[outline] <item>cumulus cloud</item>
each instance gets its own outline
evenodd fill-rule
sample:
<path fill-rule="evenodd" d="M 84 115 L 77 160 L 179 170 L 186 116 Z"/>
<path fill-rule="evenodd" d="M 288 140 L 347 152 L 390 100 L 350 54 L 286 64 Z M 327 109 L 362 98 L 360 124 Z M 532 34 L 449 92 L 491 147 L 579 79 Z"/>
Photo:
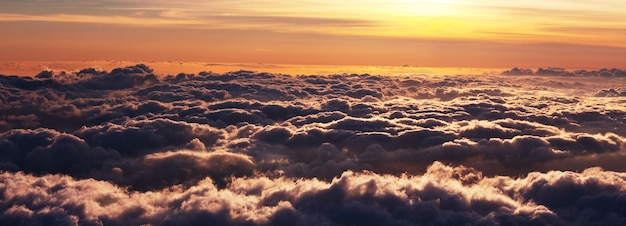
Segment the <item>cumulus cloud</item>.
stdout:
<path fill-rule="evenodd" d="M 16 171 L 21 171 L 38 174 L 53 173 L 62 173 L 74 175 L 85 175 L 91 170 L 103 164 L 109 160 L 120 159 L 119 153 L 114 151 L 105 149 L 100 147 L 92 148 L 82 139 L 70 134 L 66 134 L 47 129 L 27 130 L 15 129 L 0 135 L 0 146 L 3 170 Z"/>
<path fill-rule="evenodd" d="M 341 225 L 490 224 L 557 225 L 618 224 L 626 222 L 625 216 L 619 208 L 626 184 L 621 161 L 626 159 L 626 108 L 623 103 L 619 69 L 604 69 L 597 71 L 569 71 L 559 68 L 532 70 L 515 68 L 500 76 L 434 75 L 390 76 L 364 74 L 308 75 L 295 76 L 247 71 L 237 71 L 221 74 L 202 72 L 195 74 L 157 75 L 145 64 L 104 71 L 90 67 L 76 72 L 45 71 L 35 76 L 0 76 L 0 180 L 4 195 L 0 199 L 1 221 L 18 224 L 130 224 L 174 225 L 206 223 L 236 225 Z M 588 76 L 608 77 L 602 81 Z"/>
<path fill-rule="evenodd" d="M 406 175 L 398 176 L 382 175 L 369 172 L 357 172 L 347 171 L 339 177 L 327 182 L 314 179 L 300 179 L 294 180 L 282 177 L 275 178 L 264 176 L 234 179 L 228 187 L 219 189 L 210 179 L 205 179 L 190 187 L 175 187 L 144 193 L 131 192 L 107 182 L 90 179 L 77 180 L 68 176 L 50 175 L 39 177 L 16 173 L 3 173 L 0 178 L 3 183 L 4 196 L 0 204 L 3 212 L 0 218 L 5 222 L 36 224 L 41 223 L 64 224 L 149 224 L 160 225 L 204 223 L 238 225 L 268 225 L 281 224 L 378 225 L 393 224 L 404 225 L 427 224 L 494 224 L 505 223 L 531 225 L 618 224 L 626 217 L 618 206 L 624 205 L 623 193 L 625 189 L 624 173 L 610 172 L 593 167 L 581 173 L 553 171 L 546 173 L 533 173 L 518 179 L 503 176 L 485 177 L 478 171 L 469 168 L 447 166 L 435 161 L 423 175 L 410 176 Z"/>
<path fill-rule="evenodd" d="M 626 70 L 622 69 L 614 68 L 609 69 L 605 68 L 598 70 L 581 70 L 569 71 L 564 68 L 554 67 L 542 68 L 538 68 L 535 72 L 531 69 L 519 68 L 515 67 L 511 69 L 501 72 L 502 75 L 512 75 L 516 76 L 523 75 L 528 75 L 551 76 L 566 76 L 571 77 L 575 76 L 582 77 L 626 77 Z"/>

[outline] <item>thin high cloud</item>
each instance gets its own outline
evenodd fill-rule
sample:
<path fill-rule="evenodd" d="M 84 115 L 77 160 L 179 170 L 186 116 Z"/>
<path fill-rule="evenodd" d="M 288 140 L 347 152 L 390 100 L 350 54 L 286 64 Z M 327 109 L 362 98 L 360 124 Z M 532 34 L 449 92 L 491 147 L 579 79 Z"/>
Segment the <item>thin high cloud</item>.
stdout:
<path fill-rule="evenodd" d="M 87 23 L 138 26 L 162 26 L 179 27 L 183 26 L 189 29 L 268 29 L 274 31 L 311 32 L 322 29 L 326 30 L 333 27 L 362 27 L 373 26 L 374 22 L 368 19 L 345 18 L 328 15 L 306 14 L 293 12 L 289 13 L 274 13 L 250 11 L 238 5 L 252 5 L 261 4 L 254 1 L 235 4 L 225 1 L 199 2 L 183 2 L 179 3 L 163 2 L 150 2 L 136 1 L 124 2 L 108 1 L 96 2 L 92 4 L 68 4 L 64 1 L 44 1 L 36 4 L 49 5 L 49 8 L 38 10 L 30 10 L 26 5 L 34 6 L 32 2 L 6 3 L 7 8 L 1 15 L 0 22 L 21 22 L 28 21 L 74 23 Z M 262 4 L 263 8 L 267 8 L 266 4 Z"/>
<path fill-rule="evenodd" d="M 202 29 L 203 26 L 211 26 L 211 29 L 222 28 L 230 28 L 237 27 L 237 29 L 248 28 L 261 28 L 267 26 L 283 27 L 281 30 L 291 30 L 298 29 L 298 27 L 284 27 L 285 26 L 329 27 L 362 27 L 373 26 L 375 22 L 364 20 L 337 18 L 282 16 L 231 16 L 227 15 L 221 16 L 202 16 L 180 17 L 172 16 L 167 12 L 159 13 L 159 16 L 153 17 L 143 17 L 143 11 L 139 11 L 133 15 L 116 15 L 112 16 L 96 15 L 64 14 L 29 15 L 19 14 L 1 14 L 0 22 L 49 22 L 72 23 L 85 23 L 102 24 L 121 25 L 144 26 L 186 26 L 189 28 L 195 28 Z"/>
<path fill-rule="evenodd" d="M 591 222 L 614 224 L 626 222 L 626 217 L 619 209 L 626 186 L 625 176 L 626 110 L 621 96 L 598 94 L 626 89 L 620 77 L 555 76 L 551 74 L 531 76 L 385 76 L 365 74 L 307 75 L 298 76 L 242 71 L 221 74 L 202 72 L 196 74 L 156 75 L 147 65 L 136 65 L 107 71 L 91 68 L 70 72 L 43 71 L 36 76 L 0 76 L 0 179 L 6 192 L 0 201 L 1 222 L 32 224 L 143 224 L 166 225 L 207 223 L 236 225 L 375 224 L 488 224 L 585 225 Z M 559 68 L 547 68 L 540 71 L 567 71 Z"/>
<path fill-rule="evenodd" d="M 601 3 L 589 1 L 528 1 L 524 2 L 502 1 L 496 3 L 485 1 L 388 1 L 384 2 L 376 1 L 300 1 L 296 3 L 288 1 L 262 1 L 250 0 L 233 2 L 220 0 L 207 2 L 199 1 L 164 2 L 160 1 L 99 1 L 87 3 L 77 3 L 65 1 L 7 1 L 0 3 L 3 22 L 29 21 L 97 23 L 137 26 L 175 26 L 180 28 L 183 24 L 188 29 L 204 29 L 208 27 L 226 29 L 257 29 L 270 31 L 375 37 L 432 38 L 443 38 L 447 40 L 485 40 L 501 42 L 532 43 L 551 41 L 580 44 L 601 43 L 624 47 L 623 34 L 612 32 L 608 35 L 599 36 L 592 32 L 578 32 L 593 27 L 605 32 L 625 27 L 619 10 L 623 3 L 615 1 L 605 1 Z"/>
<path fill-rule="evenodd" d="M 188 20 L 176 19 L 176 20 L 164 18 L 141 18 L 125 16 L 104 16 L 88 15 L 66 14 L 27 15 L 20 14 L 0 14 L 0 21 L 5 22 L 21 22 L 25 21 L 46 22 L 77 23 L 109 24 L 120 25 L 151 26 L 164 25 L 168 26 L 177 25 L 194 25 L 205 24 L 198 20 Z"/>

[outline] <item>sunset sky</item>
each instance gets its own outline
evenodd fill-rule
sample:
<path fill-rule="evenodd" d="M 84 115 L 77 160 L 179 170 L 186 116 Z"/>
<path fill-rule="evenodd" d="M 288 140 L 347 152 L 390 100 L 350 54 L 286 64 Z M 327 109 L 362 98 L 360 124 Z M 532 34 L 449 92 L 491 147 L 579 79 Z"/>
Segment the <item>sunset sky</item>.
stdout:
<path fill-rule="evenodd" d="M 241 62 L 248 63 L 348 65 L 412 65 L 428 67 L 537 67 L 554 66 L 572 68 L 620 67 L 626 64 L 626 22 L 623 11 L 626 7 L 626 2 L 619 0 L 530 0 L 524 1 L 496 0 L 390 0 L 386 1 L 364 0 L 359 1 L 309 0 L 302 1 L 280 0 L 217 0 L 205 1 L 193 0 L 181 1 L 105 0 L 89 1 L 67 0 L 0 0 L 0 28 L 3 32 L 0 44 L 0 61 L 152 60 L 157 61 Z"/>
<path fill-rule="evenodd" d="M 225 225 L 242 226 L 295 225 L 626 225 L 626 0 L 203 0 L 0 0 L 0 225 Z"/>

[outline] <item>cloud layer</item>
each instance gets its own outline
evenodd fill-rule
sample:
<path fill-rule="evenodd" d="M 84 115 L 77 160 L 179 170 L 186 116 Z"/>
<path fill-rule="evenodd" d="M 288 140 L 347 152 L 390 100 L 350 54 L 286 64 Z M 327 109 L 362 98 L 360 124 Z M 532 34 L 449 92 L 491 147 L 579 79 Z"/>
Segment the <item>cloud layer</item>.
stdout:
<path fill-rule="evenodd" d="M 602 80 L 579 77 L 521 76 L 384 76 L 364 74 L 311 75 L 299 76 L 241 71 L 217 74 L 211 72 L 158 76 L 145 64 L 105 71 L 89 68 L 71 73 L 43 72 L 34 77 L 20 76 L 0 76 L 0 187 L 4 195 L 0 199 L 1 221 L 18 224 L 129 224 L 179 225 L 185 224 L 270 225 L 338 225 L 491 224 L 558 225 L 617 224 L 626 222 L 623 212 L 626 168 L 621 164 L 625 159 L 626 114 L 618 75 Z"/>

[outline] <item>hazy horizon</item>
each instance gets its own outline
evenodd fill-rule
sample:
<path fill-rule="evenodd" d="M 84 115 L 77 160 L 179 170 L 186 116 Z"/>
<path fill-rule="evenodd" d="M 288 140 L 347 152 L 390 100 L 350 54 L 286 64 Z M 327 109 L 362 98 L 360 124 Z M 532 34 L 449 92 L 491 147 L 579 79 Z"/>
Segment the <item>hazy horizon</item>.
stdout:
<path fill-rule="evenodd" d="M 577 71 L 597 71 L 605 69 L 622 69 L 614 67 L 584 68 L 578 67 L 568 68 L 549 65 L 533 68 L 527 68 L 515 66 L 503 68 L 471 67 L 430 67 L 415 65 L 345 65 L 285 64 L 213 62 L 169 61 L 139 61 L 117 60 L 99 60 L 97 61 L 11 61 L 0 63 L 0 74 L 7 75 L 34 76 L 43 71 L 74 73 L 86 68 L 92 68 L 109 71 L 114 69 L 141 64 L 149 65 L 155 74 L 163 76 L 181 73 L 196 74 L 204 71 L 218 73 L 223 73 L 244 70 L 292 75 L 328 75 L 348 73 L 398 76 L 426 74 L 437 75 L 499 75 L 504 72 L 517 68 L 534 72 L 540 69 L 554 69 L 572 72 Z"/>
<path fill-rule="evenodd" d="M 260 72 L 280 73 L 294 75 L 317 74 L 325 75 L 347 73 L 393 75 L 424 74 L 450 75 L 461 74 L 496 74 L 512 68 L 475 68 L 453 67 L 428 67 L 413 65 L 349 65 L 281 64 L 251 63 L 208 62 L 170 61 L 139 61 L 117 60 L 100 60 L 98 61 L 20 61 L 6 62 L 0 65 L 0 74 L 9 75 L 18 75 L 33 76 L 42 71 L 49 70 L 59 72 L 63 71 L 68 72 L 76 72 L 85 68 L 96 68 L 104 70 L 110 70 L 117 68 L 141 64 L 149 65 L 153 69 L 155 74 L 162 75 L 184 73 L 197 73 L 203 71 L 211 71 L 217 73 L 222 73 L 243 70 L 248 70 Z"/>

